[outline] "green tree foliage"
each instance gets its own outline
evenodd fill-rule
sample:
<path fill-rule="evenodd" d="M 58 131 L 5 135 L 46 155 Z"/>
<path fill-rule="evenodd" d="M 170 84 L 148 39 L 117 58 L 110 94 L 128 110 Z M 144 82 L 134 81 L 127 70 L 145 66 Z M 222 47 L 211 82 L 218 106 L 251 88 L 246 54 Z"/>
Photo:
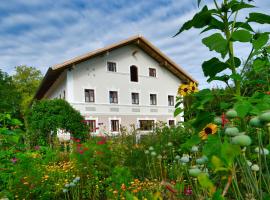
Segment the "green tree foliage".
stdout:
<path fill-rule="evenodd" d="M 18 92 L 21 94 L 22 98 L 20 105 L 21 107 L 22 113 L 24 113 L 29 105 L 35 93 L 38 88 L 43 76 L 42 75 L 41 71 L 33 67 L 23 66 L 18 66 L 15 68 L 15 72 L 16 72 L 12 77 L 13 80 Z"/>
<path fill-rule="evenodd" d="M 12 79 L 8 74 L 4 72 L 0 69 L 0 113 L 5 113 L 7 112 L 12 114 L 13 115 L 19 116 L 19 107 L 21 99 L 20 92 L 19 94 Z"/>
<path fill-rule="evenodd" d="M 251 25 L 255 23 L 260 24 L 270 24 L 270 16 L 262 13 L 249 13 L 249 15 L 244 21 L 239 21 L 238 16 L 241 10 L 256 7 L 250 3 L 250 0 L 227 0 L 219 1 L 213 0 L 215 7 L 209 10 L 207 4 L 197 13 L 196 13 L 192 19 L 184 23 L 176 35 L 192 28 L 203 29 L 202 32 L 212 31 L 211 35 L 202 39 L 202 43 L 210 49 L 208 50 L 217 52 L 220 56 L 209 59 L 202 64 L 202 68 L 205 76 L 208 77 L 208 82 L 215 80 L 223 81 L 229 86 L 229 80 L 233 80 L 234 84 L 233 93 L 237 96 L 241 96 L 241 87 L 243 84 L 243 73 L 249 61 L 252 59 L 258 63 L 252 65 L 253 69 L 255 72 L 262 69 L 262 66 L 269 66 L 269 60 L 265 58 L 265 54 L 270 54 L 270 47 L 268 43 L 269 39 L 269 32 L 256 32 L 252 29 Z M 234 44 L 237 42 L 250 44 L 249 55 L 244 63 L 241 63 L 240 59 L 236 57 Z M 221 75 L 219 74 L 225 70 L 229 70 L 232 73 L 228 75 Z M 198 0 L 198 5 L 202 4 L 204 1 Z M 212 32 L 216 30 L 216 34 Z"/>
<path fill-rule="evenodd" d="M 64 100 L 60 99 L 56 99 L 52 100 L 44 100 L 38 101 L 33 103 L 32 108 L 30 108 L 26 114 L 26 125 L 28 130 L 29 138 L 32 143 L 43 142 L 51 144 L 52 140 L 51 134 L 52 132 L 55 137 L 57 129 L 63 129 L 73 134 L 73 137 L 83 139 L 87 137 L 88 130 L 87 126 L 83 122 L 84 118 L 80 114 L 80 113 L 73 108 L 69 103 Z"/>

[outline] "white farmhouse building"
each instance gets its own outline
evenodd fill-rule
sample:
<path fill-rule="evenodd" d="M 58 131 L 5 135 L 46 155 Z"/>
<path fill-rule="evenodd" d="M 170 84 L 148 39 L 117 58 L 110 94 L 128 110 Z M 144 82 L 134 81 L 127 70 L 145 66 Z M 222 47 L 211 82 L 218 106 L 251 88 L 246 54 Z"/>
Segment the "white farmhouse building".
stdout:
<path fill-rule="evenodd" d="M 153 124 L 159 121 L 172 125 L 181 120 L 181 117 L 174 118 L 173 113 L 178 86 L 182 83 L 186 83 L 195 80 L 142 36 L 136 36 L 123 41 L 69 60 L 49 68 L 35 96 L 36 100 L 45 99 L 63 98 L 68 102 L 83 115 L 90 126 L 91 132 L 100 133 L 104 131 L 113 134 L 120 132 L 120 126 L 130 127 L 133 124 L 142 131 L 147 131 L 153 128 Z"/>

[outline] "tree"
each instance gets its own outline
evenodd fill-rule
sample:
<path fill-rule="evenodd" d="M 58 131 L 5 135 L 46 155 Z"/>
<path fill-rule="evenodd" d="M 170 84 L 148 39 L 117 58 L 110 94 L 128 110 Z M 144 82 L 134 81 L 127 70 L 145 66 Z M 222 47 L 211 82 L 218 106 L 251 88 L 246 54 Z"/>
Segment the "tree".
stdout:
<path fill-rule="evenodd" d="M 13 80 L 18 92 L 21 94 L 22 98 L 20 105 L 23 114 L 25 112 L 35 93 L 38 88 L 43 76 L 42 75 L 41 71 L 33 67 L 23 66 L 17 66 L 15 69 L 16 72 L 12 77 Z"/>
<path fill-rule="evenodd" d="M 83 122 L 84 119 L 79 112 L 72 107 L 69 103 L 64 100 L 60 99 L 55 99 L 53 100 L 43 100 L 34 102 L 32 106 L 26 113 L 26 123 L 27 131 L 29 135 L 31 142 L 34 143 L 40 141 L 46 143 L 52 144 L 52 136 L 56 136 L 57 129 L 63 129 L 71 133 L 72 133 L 73 137 L 83 139 L 87 137 L 88 129 L 86 125 Z M 50 134 L 53 133 L 53 135 Z"/>
<path fill-rule="evenodd" d="M 21 97 L 19 92 L 18 92 L 12 79 L 8 74 L 4 72 L 0 69 L 0 113 L 9 113 L 13 115 L 19 116 Z"/>

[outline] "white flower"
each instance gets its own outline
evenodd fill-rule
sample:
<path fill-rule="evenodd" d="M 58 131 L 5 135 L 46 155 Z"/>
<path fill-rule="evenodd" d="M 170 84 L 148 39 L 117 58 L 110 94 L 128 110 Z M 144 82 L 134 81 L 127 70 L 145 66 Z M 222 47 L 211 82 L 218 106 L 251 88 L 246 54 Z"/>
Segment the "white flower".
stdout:
<path fill-rule="evenodd" d="M 149 151 L 147 150 L 145 150 L 145 154 L 149 154 Z"/>
<path fill-rule="evenodd" d="M 154 156 L 152 157 L 156 156 L 156 152 L 154 150 L 152 153 L 151 151 L 151 156 Z"/>
<path fill-rule="evenodd" d="M 176 160 L 179 160 L 180 158 L 179 154 L 178 156 L 177 154 L 175 157 Z"/>
<path fill-rule="evenodd" d="M 199 148 L 198 150 L 198 146 L 193 146 L 191 150 L 193 152 L 198 152 Z"/>
<path fill-rule="evenodd" d="M 66 189 L 61 190 L 64 192 L 62 193 L 67 193 L 69 191 Z"/>
<path fill-rule="evenodd" d="M 69 188 L 67 187 L 71 186 L 69 184 L 65 184 L 65 187 Z"/>
<path fill-rule="evenodd" d="M 258 147 L 256 147 L 255 150 L 256 153 L 260 153 L 261 155 L 265 154 L 263 155 L 268 155 L 269 154 L 269 150 L 265 148 L 262 149 Z"/>
<path fill-rule="evenodd" d="M 248 160 L 246 160 L 247 165 L 250 167 L 252 166 L 252 162 Z"/>
<path fill-rule="evenodd" d="M 151 145 L 149 148 L 149 151 L 153 151 L 154 149 Z"/>
<path fill-rule="evenodd" d="M 251 167 L 252 170 L 255 171 L 259 171 L 260 168 L 259 167 L 257 164 L 253 164 Z"/>
<path fill-rule="evenodd" d="M 166 144 L 170 147 L 174 145 L 170 142 L 168 144 Z"/>
<path fill-rule="evenodd" d="M 188 163 L 189 161 L 189 157 L 185 156 L 184 156 L 179 160 L 183 163 Z"/>

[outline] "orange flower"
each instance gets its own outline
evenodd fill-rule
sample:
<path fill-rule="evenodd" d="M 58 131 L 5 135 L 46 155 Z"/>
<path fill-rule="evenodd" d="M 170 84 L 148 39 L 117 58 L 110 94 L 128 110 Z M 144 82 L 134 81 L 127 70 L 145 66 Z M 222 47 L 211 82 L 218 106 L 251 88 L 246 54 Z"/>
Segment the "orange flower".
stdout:
<path fill-rule="evenodd" d="M 216 125 L 212 123 L 209 124 L 205 127 L 204 128 L 199 134 L 199 136 L 200 136 L 202 140 L 204 140 L 208 138 L 208 135 L 213 134 L 215 134 L 217 131 L 217 125 Z"/>
<path fill-rule="evenodd" d="M 126 188 L 125 184 L 123 184 L 122 183 L 121 188 L 124 192 L 126 189 Z"/>
<path fill-rule="evenodd" d="M 178 94 L 182 96 L 185 96 L 189 94 L 190 92 L 189 85 L 183 84 L 181 84 L 178 89 Z"/>
<path fill-rule="evenodd" d="M 198 91 L 198 89 L 196 83 L 192 82 L 190 82 L 189 86 L 189 90 L 193 93 L 199 92 Z"/>

